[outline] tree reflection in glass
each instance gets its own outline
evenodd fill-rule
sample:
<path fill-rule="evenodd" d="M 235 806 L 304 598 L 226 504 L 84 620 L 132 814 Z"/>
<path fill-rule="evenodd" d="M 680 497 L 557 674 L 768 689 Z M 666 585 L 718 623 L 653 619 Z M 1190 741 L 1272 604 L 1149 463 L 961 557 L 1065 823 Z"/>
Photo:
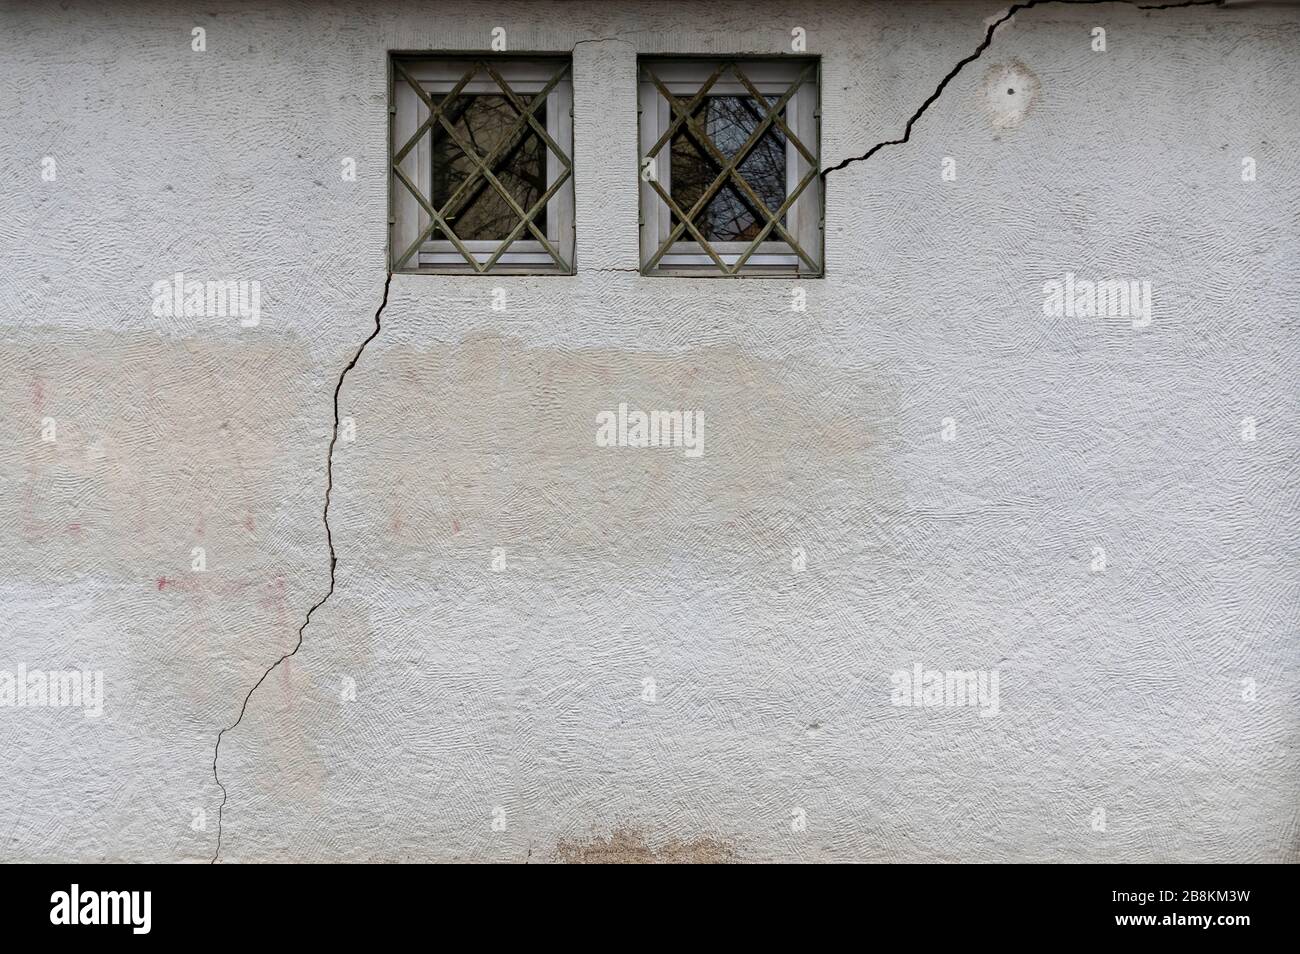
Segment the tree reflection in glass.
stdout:
<path fill-rule="evenodd" d="M 758 100 L 748 96 L 705 96 L 692 114 L 692 118 L 706 133 L 719 153 L 728 159 L 733 158 L 761 122 L 766 110 Z M 766 224 L 766 218 L 730 178 L 714 195 L 693 222 L 709 242 L 752 241 Z M 713 183 L 722 167 L 698 140 L 695 132 L 683 124 L 673 136 L 671 146 L 671 197 L 687 213 Z M 786 199 L 786 138 L 777 127 L 769 126 L 740 163 L 737 170 L 751 189 L 770 211 L 775 212 Z M 675 226 L 680 220 L 673 213 L 672 222 Z"/>
<path fill-rule="evenodd" d="M 520 113 L 504 95 L 486 95 L 461 95 L 446 108 L 445 115 L 459 137 L 483 159 L 500 146 L 502 151 L 489 167 L 517 204 L 527 212 L 546 191 L 546 145 L 527 123 L 516 129 Z M 475 180 L 444 214 L 454 232 L 463 241 L 483 240 L 502 241 L 521 219 L 439 123 L 432 129 L 432 205 L 441 210 L 467 179 Z M 545 233 L 547 208 L 542 208 L 532 220 Z M 546 104 L 532 112 L 539 125 L 546 127 Z M 527 105 L 531 97 L 515 93 Z"/>

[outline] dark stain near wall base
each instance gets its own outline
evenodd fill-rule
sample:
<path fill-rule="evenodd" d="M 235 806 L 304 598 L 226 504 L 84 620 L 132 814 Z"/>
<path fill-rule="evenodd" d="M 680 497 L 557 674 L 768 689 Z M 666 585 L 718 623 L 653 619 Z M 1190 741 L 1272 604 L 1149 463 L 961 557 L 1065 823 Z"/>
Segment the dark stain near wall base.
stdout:
<path fill-rule="evenodd" d="M 625 827 L 616 829 L 606 838 L 597 837 L 585 842 L 562 840 L 556 846 L 556 861 L 568 864 L 703 864 L 736 863 L 738 850 L 733 843 L 705 836 L 686 841 L 673 838 L 654 848 L 647 843 L 643 833 Z"/>

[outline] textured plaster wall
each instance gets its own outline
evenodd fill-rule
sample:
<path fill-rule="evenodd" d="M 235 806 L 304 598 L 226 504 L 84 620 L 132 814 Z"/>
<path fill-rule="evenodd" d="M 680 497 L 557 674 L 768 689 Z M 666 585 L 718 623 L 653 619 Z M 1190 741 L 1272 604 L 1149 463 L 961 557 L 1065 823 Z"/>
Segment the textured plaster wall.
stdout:
<path fill-rule="evenodd" d="M 1300 850 L 1297 455 L 1300 10 L 1281 4 L 1145 11 L 1120 3 L 1021 10 L 918 120 L 910 141 L 828 175 L 824 280 L 805 281 L 807 311 L 790 311 L 791 282 L 648 279 L 638 276 L 635 63 L 638 52 L 786 52 L 795 25 L 823 60 L 822 158 L 827 166 L 895 137 L 944 75 L 982 41 L 997 3 L 411 3 L 346 4 L 5 3 L 0 14 L 0 667 L 102 669 L 106 712 L 96 721 L 70 709 L 0 709 L 0 858 L 209 861 L 218 846 L 214 740 L 330 585 L 323 507 L 332 397 L 341 369 L 372 327 L 385 279 L 387 49 L 486 49 L 492 26 L 505 26 L 512 50 L 573 51 L 578 275 L 530 278 L 394 276 L 382 329 L 341 388 L 358 439 L 336 447 L 330 524 L 338 560 L 336 592 L 314 615 L 299 653 L 272 672 L 221 744 L 222 860 L 536 860 L 596 856 L 915 861 L 1295 861 Z M 173 273 L 262 282 L 262 323 L 152 317 L 149 286 Z M 703 411 L 705 454 L 596 448 L 595 413 L 618 404 Z M 915 665 L 1000 672 L 1000 714 L 891 706 L 889 673 Z M 1151 281 L 1154 321 L 1044 317 L 1043 283 L 1065 274 Z M 208 571 L 190 572 L 193 546 L 206 548 Z M 341 157 L 357 159 L 357 181 L 340 180 Z M 1092 27 L 1107 29 L 1107 52 L 1090 49 Z M 191 51 L 192 27 L 206 28 L 207 52 Z M 1242 182 L 1243 156 L 1257 159 L 1258 181 Z"/>

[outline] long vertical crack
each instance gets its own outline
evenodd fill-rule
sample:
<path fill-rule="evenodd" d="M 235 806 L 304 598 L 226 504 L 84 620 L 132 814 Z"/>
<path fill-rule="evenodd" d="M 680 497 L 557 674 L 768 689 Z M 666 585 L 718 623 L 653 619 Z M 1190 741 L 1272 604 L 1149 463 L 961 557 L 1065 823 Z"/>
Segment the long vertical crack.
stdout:
<path fill-rule="evenodd" d="M 332 473 L 333 452 L 337 442 L 340 419 L 339 410 L 340 392 L 349 373 L 357 364 L 366 347 L 377 337 L 381 330 L 381 316 L 387 304 L 392 274 L 389 270 L 384 283 L 382 299 L 374 315 L 374 327 L 370 334 L 358 347 L 350 360 L 340 373 L 333 395 L 333 427 L 327 453 L 327 476 L 323 515 L 329 553 L 329 586 L 327 592 L 309 608 L 297 635 L 297 641 L 292 650 L 284 654 L 268 667 L 246 695 L 236 720 L 218 732 L 212 765 L 213 775 L 222 792 L 218 815 L 217 844 L 211 862 L 215 864 L 220 857 L 224 807 L 227 801 L 227 791 L 218 774 L 219 751 L 224 734 L 236 728 L 242 720 L 252 696 L 271 673 L 287 659 L 295 655 L 302 646 L 304 633 L 310 623 L 312 616 L 332 595 L 335 589 L 337 558 L 329 522 L 329 511 L 333 480 Z"/>
<path fill-rule="evenodd" d="M 961 60 L 944 76 L 935 89 L 907 121 L 902 138 L 883 141 L 874 145 L 861 155 L 848 157 L 836 164 L 823 169 L 821 173 L 823 180 L 830 173 L 854 163 L 866 160 L 886 146 L 903 144 L 909 141 L 914 125 L 929 108 L 941 95 L 950 82 L 969 64 L 979 59 L 990 46 L 999 27 L 1013 18 L 1018 12 L 1050 3 L 1078 5 L 1093 5 L 1116 2 L 1124 3 L 1142 10 L 1161 10 L 1199 6 L 1222 6 L 1226 0 L 1184 0 L 1180 2 L 1161 4 L 1136 4 L 1129 0 L 1026 0 L 1010 7 L 1006 13 L 990 24 L 983 40 L 970 55 Z"/>

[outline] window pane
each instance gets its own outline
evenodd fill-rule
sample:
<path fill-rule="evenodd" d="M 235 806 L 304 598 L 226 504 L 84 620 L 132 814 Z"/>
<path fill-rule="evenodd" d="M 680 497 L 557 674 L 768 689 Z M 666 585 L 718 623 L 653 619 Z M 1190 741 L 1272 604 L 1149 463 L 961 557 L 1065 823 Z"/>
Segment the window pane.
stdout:
<path fill-rule="evenodd" d="M 718 152 L 732 159 L 758 126 L 767 108 L 757 100 L 747 96 L 710 96 L 701 101 L 692 117 L 704 129 Z M 710 242 L 753 240 L 761 230 L 767 219 L 729 179 L 695 218 L 695 224 Z M 721 166 L 693 133 L 683 126 L 674 135 L 671 147 L 671 196 L 684 211 L 689 212 L 721 171 Z M 786 139 L 779 129 L 770 126 L 737 167 L 738 171 L 755 194 L 774 212 L 786 199 Z"/>
<path fill-rule="evenodd" d="M 489 168 L 521 208 L 528 211 L 546 191 L 546 145 L 526 123 L 522 130 L 515 128 L 520 114 L 503 95 L 461 95 L 447 109 L 446 116 L 458 135 L 482 160 L 501 145 L 502 151 Z M 502 240 L 518 223 L 520 218 L 439 123 L 433 130 L 431 203 L 446 216 L 453 231 L 461 240 Z M 449 200 L 467 180 L 474 180 L 450 209 L 444 210 Z M 532 219 L 545 233 L 548 209 L 543 209 Z M 533 114 L 541 126 L 546 125 L 546 107 L 543 103 Z M 516 94 L 526 104 L 532 100 L 528 95 Z M 440 231 L 434 234 L 435 240 L 444 237 Z M 527 231 L 520 239 L 529 239 Z"/>

